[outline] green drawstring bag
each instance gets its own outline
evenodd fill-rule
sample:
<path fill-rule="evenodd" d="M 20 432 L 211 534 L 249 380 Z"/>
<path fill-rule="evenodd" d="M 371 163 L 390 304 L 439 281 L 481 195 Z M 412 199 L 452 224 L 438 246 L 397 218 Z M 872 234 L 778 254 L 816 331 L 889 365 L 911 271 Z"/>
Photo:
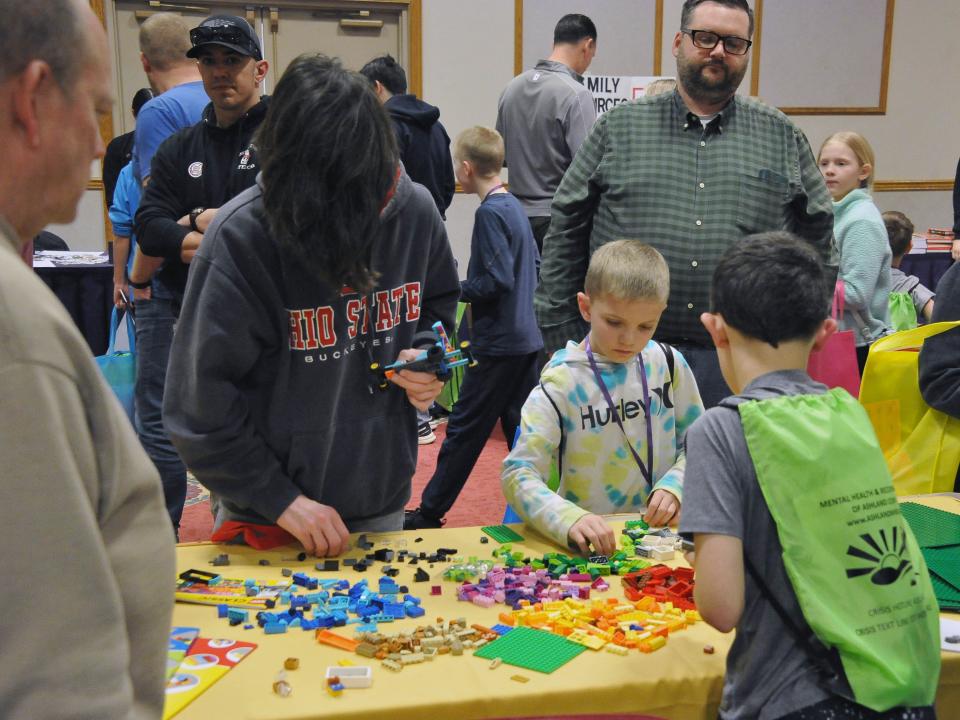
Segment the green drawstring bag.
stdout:
<path fill-rule="evenodd" d="M 915 306 L 909 293 L 899 292 L 891 292 L 889 296 L 889 316 L 891 326 L 894 331 L 898 331 L 912 329 L 918 327 L 918 320 Z"/>
<path fill-rule="evenodd" d="M 913 534 L 901 515 L 888 468 L 865 410 L 845 390 L 834 389 L 822 395 L 805 395 L 747 402 L 737 405 L 759 484 L 777 528 L 786 569 L 806 621 L 821 642 L 837 652 L 857 702 L 878 712 L 900 706 L 926 706 L 934 702 L 940 670 L 939 625 L 937 605 L 927 569 Z"/>

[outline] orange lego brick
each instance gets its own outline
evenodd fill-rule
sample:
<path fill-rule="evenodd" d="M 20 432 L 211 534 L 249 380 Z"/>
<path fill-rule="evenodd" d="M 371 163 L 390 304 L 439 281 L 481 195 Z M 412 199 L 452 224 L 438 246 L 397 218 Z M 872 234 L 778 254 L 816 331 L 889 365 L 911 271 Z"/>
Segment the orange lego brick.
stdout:
<path fill-rule="evenodd" d="M 330 645 L 353 653 L 360 642 L 324 629 L 318 629 L 316 632 L 316 638 L 319 643 Z"/>

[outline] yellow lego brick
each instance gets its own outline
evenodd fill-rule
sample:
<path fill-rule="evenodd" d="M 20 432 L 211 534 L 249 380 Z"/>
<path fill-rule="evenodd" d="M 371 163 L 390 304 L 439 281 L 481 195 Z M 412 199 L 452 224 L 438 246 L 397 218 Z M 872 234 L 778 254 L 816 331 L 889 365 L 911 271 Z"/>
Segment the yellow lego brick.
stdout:
<path fill-rule="evenodd" d="M 566 637 L 571 641 L 589 648 L 593 650 L 598 650 L 608 643 L 601 638 L 581 630 L 576 630 Z"/>
<path fill-rule="evenodd" d="M 625 656 L 629 654 L 628 648 L 618 645 L 611 643 L 605 645 L 604 649 L 608 652 L 618 655 Z"/>

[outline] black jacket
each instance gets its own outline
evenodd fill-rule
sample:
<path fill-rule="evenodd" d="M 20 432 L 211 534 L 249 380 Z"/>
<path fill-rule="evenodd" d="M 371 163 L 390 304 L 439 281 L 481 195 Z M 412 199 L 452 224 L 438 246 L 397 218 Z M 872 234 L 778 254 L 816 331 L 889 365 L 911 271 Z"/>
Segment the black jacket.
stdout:
<path fill-rule="evenodd" d="M 393 122 L 398 142 L 401 159 L 410 178 L 427 187 L 442 217 L 452 201 L 455 188 L 455 180 L 449 147 L 450 139 L 439 119 L 439 109 L 420 100 L 410 93 L 391 97 L 385 104 Z"/>
<path fill-rule="evenodd" d="M 141 251 L 146 255 L 166 258 L 158 276 L 159 281 L 178 297 L 183 295 L 189 267 L 180 260 L 181 245 L 190 228 L 177 224 L 178 220 L 196 208 L 219 208 L 242 191 L 254 185 L 259 166 L 257 155 L 250 139 L 266 115 L 269 99 L 266 95 L 247 114 L 227 128 L 218 128 L 212 103 L 207 106 L 199 123 L 174 134 L 162 143 L 153 159 L 150 180 L 144 192 L 135 220 L 135 231 Z"/>

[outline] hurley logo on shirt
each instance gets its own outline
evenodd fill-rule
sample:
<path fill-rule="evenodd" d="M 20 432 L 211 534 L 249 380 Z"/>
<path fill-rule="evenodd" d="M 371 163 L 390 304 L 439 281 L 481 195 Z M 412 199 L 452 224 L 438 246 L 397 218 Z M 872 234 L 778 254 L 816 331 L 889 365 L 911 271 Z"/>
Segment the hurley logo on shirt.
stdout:
<path fill-rule="evenodd" d="M 378 290 L 369 295 L 361 295 L 354 293 L 340 293 L 347 301 L 336 308 L 331 305 L 310 308 L 288 309 L 289 325 L 289 348 L 293 351 L 305 351 L 335 347 L 340 340 L 353 341 L 360 335 L 368 335 L 372 315 L 374 333 L 386 333 L 402 322 L 415 322 L 420 318 L 421 302 L 421 283 L 411 282 L 386 290 Z M 337 329 L 337 312 L 342 312 L 346 322 L 346 338 L 338 337 Z"/>
<path fill-rule="evenodd" d="M 591 429 L 604 426 L 611 422 L 615 422 L 609 407 L 606 406 L 596 410 L 591 404 L 585 408 L 580 407 L 581 421 L 581 429 L 586 429 L 588 421 Z M 622 397 L 615 407 L 615 411 L 622 422 L 639 416 L 645 411 L 641 398 L 634 401 L 625 401 Z"/>

